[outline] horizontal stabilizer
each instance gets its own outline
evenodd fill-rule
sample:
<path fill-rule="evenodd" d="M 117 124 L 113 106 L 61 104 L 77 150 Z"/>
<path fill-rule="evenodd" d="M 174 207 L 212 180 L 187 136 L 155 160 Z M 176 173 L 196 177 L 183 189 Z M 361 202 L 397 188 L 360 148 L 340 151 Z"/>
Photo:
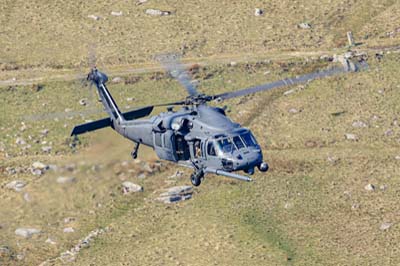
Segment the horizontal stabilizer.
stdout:
<path fill-rule="evenodd" d="M 103 118 L 105 119 L 98 120 L 91 122 L 79 125 L 74 127 L 73 132 L 72 130 L 71 136 L 76 135 L 82 134 L 88 132 L 103 128 L 110 126 L 111 126 L 111 119 L 109 118 Z"/>
<path fill-rule="evenodd" d="M 81 134 L 99 129 L 111 126 L 111 122 L 112 123 L 110 118 L 105 118 L 103 119 L 102 119 L 87 123 L 76 126 L 74 128 L 71 134 L 71 136 Z M 149 106 L 123 113 L 122 114 L 125 120 L 132 120 L 144 117 L 148 115 L 152 112 L 153 108 L 153 106 Z"/>

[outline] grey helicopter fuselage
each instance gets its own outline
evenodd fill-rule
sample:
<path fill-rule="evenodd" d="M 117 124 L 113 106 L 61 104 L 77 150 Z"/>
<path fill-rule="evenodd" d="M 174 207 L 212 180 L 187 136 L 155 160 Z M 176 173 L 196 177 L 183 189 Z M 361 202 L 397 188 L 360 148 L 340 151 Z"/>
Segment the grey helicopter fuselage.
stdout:
<path fill-rule="evenodd" d="M 115 121 L 114 127 L 117 132 L 136 143 L 140 143 L 153 148 L 160 159 L 176 162 L 189 167 L 193 166 L 205 169 L 221 170 L 229 172 L 241 170 L 251 174 L 254 173 L 254 168 L 262 164 L 263 156 L 260 148 L 251 132 L 247 129 L 242 127 L 237 123 L 232 122 L 225 114 L 224 110 L 220 108 L 203 105 L 197 106 L 186 106 L 177 111 L 169 108 L 167 112 L 161 113 L 148 119 L 142 119 L 129 121 L 122 123 Z"/>
<path fill-rule="evenodd" d="M 95 84 L 101 101 L 109 117 L 95 121 L 76 126 L 73 130 L 71 135 L 77 135 L 110 126 L 117 132 L 132 141 L 136 144 L 132 154 L 133 159 L 137 157 L 139 145 L 145 145 L 153 148 L 160 159 L 170 161 L 194 169 L 191 179 L 193 185 L 199 186 L 205 174 L 210 173 L 234 178 L 245 181 L 252 181 L 249 177 L 237 174 L 232 172 L 242 170 L 248 174 L 253 174 L 255 167 L 264 172 L 268 170 L 268 166 L 263 160 L 262 151 L 251 132 L 237 123 L 232 122 L 221 108 L 209 106 L 202 101 L 202 94 L 196 97 L 197 103 L 183 106 L 180 110 L 174 112 L 172 107 L 168 107 L 167 111 L 146 119 L 142 118 L 151 114 L 154 106 L 150 106 L 123 113 L 119 109 L 116 103 L 105 85 L 108 80 L 107 76 L 96 69 L 92 69 L 87 78 Z"/>
<path fill-rule="evenodd" d="M 106 86 L 108 78 L 105 74 L 93 68 L 86 78 L 96 85 L 100 99 L 109 117 L 80 125 L 74 128 L 71 135 L 77 135 L 103 128 L 110 127 L 136 144 L 132 153 L 133 158 L 137 157 L 138 148 L 142 144 L 153 148 L 160 159 L 171 161 L 195 169 L 190 179 L 193 185 L 198 186 L 205 175 L 209 173 L 221 175 L 246 181 L 252 181 L 249 177 L 235 173 L 241 170 L 248 174 L 253 174 L 256 166 L 261 172 L 266 172 L 269 168 L 267 163 L 263 162 L 263 155 L 261 149 L 252 133 L 247 129 L 231 121 L 226 115 L 223 109 L 207 105 L 211 100 L 226 100 L 276 88 L 297 84 L 303 84 L 315 79 L 337 75 L 342 73 L 358 71 L 369 66 L 362 60 L 355 64 L 346 59 L 343 66 L 269 83 L 236 91 L 213 95 L 200 94 L 196 88 L 184 66 L 177 61 L 174 55 L 167 55 L 160 57 L 160 59 L 172 77 L 176 79 L 187 89 L 188 95 L 185 100 L 170 103 L 147 106 L 123 113 L 119 109 Z M 178 105 L 184 106 L 176 112 L 170 107 L 164 112 L 144 120 L 153 110 L 155 106 L 175 106 Z"/>

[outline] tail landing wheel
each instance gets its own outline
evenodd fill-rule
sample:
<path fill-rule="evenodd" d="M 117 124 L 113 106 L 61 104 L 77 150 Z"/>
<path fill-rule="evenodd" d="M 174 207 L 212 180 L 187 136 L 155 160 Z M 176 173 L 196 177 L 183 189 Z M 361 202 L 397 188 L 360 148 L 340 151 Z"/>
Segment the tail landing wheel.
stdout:
<path fill-rule="evenodd" d="M 137 158 L 138 152 L 139 147 L 140 143 L 136 143 L 134 149 L 131 153 L 132 158 L 135 159 Z"/>

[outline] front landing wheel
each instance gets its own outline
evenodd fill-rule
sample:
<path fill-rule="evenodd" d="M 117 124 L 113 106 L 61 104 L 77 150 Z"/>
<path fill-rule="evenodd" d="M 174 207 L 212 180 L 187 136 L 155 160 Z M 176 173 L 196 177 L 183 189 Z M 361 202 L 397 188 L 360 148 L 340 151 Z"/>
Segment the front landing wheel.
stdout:
<path fill-rule="evenodd" d="M 192 173 L 190 177 L 191 181 L 191 184 L 192 182 L 193 186 L 197 186 L 196 187 L 200 185 L 201 183 L 202 176 L 198 174 L 194 173 L 193 174 Z"/>

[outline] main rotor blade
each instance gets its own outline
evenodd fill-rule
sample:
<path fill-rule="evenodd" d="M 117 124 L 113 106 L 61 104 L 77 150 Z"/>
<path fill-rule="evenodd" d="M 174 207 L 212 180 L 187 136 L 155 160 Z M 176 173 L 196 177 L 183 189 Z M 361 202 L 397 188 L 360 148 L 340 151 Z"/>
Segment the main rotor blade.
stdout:
<path fill-rule="evenodd" d="M 349 72 L 354 72 L 362 69 L 367 67 L 367 64 L 365 62 L 358 64 L 353 64 L 352 62 L 346 61 L 347 65 L 342 67 L 335 67 L 327 70 L 314 72 L 309 74 L 304 75 L 285 79 L 270 83 L 248 88 L 236 91 L 219 94 L 212 97 L 214 99 L 220 100 L 224 100 L 256 93 L 261 91 L 265 91 L 281 87 L 289 86 L 297 84 L 303 84 L 316 79 L 321 78 L 338 75 L 339 74 Z"/>
<path fill-rule="evenodd" d="M 185 105 L 186 103 L 186 101 L 176 101 L 178 102 L 165 103 L 153 105 L 151 106 L 156 107 L 168 106 L 177 105 Z"/>
<path fill-rule="evenodd" d="M 173 77 L 179 81 L 181 85 L 185 87 L 187 91 L 190 96 L 197 96 L 198 94 L 196 87 L 192 82 L 192 79 L 185 66 L 180 62 L 180 58 L 179 55 L 170 53 L 171 54 L 162 54 L 158 55 L 155 57 L 163 66 L 170 74 Z"/>

